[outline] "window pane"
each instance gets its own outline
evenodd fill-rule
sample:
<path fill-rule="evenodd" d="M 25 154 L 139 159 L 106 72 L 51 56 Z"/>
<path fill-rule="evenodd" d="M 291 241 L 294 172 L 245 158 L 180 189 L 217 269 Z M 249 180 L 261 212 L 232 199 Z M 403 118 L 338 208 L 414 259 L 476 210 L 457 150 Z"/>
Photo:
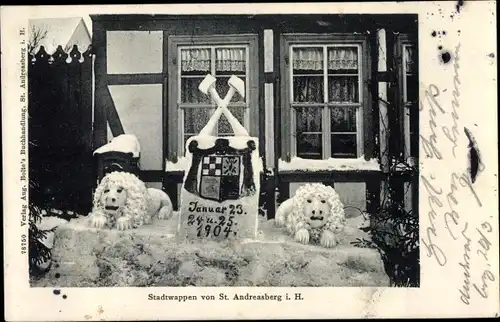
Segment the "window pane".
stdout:
<path fill-rule="evenodd" d="M 184 108 L 184 132 L 194 134 L 200 132 L 202 128 L 206 125 L 212 114 L 213 109 L 209 108 Z"/>
<path fill-rule="evenodd" d="M 410 152 L 411 156 L 416 156 L 418 152 L 419 146 L 419 139 L 417 135 L 418 133 L 418 126 L 417 113 L 419 113 L 419 109 L 418 105 L 414 103 L 414 104 L 410 105 L 408 112 L 410 113 L 410 143 L 411 147 L 410 148 Z"/>
<path fill-rule="evenodd" d="M 229 123 L 225 115 L 221 115 L 221 116 L 218 123 L 218 134 L 221 135 L 231 135 L 234 133 L 232 128 Z M 245 108 L 243 107 L 229 107 L 228 109 L 230 110 L 234 117 L 236 117 L 240 123 L 240 124 L 244 125 L 244 114 Z"/>
<path fill-rule="evenodd" d="M 331 134 L 331 147 L 332 157 L 343 158 L 356 158 L 357 154 L 356 139 L 356 134 Z"/>
<path fill-rule="evenodd" d="M 321 75 L 324 73 L 323 56 L 323 47 L 318 47 L 314 48 L 292 48 L 292 66 L 294 75 L 299 74 L 317 74 Z"/>
<path fill-rule="evenodd" d="M 357 74 L 358 68 L 358 47 L 330 47 L 328 50 L 328 73 L 342 73 Z"/>
<path fill-rule="evenodd" d="M 356 132 L 356 107 L 335 107 L 331 109 L 331 132 Z"/>
<path fill-rule="evenodd" d="M 330 76 L 328 79 L 328 101 L 332 103 L 359 103 L 359 81 L 357 76 Z"/>
<path fill-rule="evenodd" d="M 322 107 L 312 107 L 310 108 L 297 108 L 296 113 L 296 125 L 297 133 L 310 132 L 322 132 Z"/>
<path fill-rule="evenodd" d="M 311 159 L 322 159 L 322 134 L 297 134 L 297 156 L 302 158 Z"/>
<path fill-rule="evenodd" d="M 293 78 L 293 102 L 302 103 L 324 103 L 323 89 L 324 83 L 323 76 L 310 76 L 312 77 L 304 76 L 297 76 Z"/>
<path fill-rule="evenodd" d="M 198 85 L 203 81 L 203 77 L 197 78 L 181 78 L 181 90 L 180 88 L 181 101 L 183 103 L 204 104 L 210 104 L 211 102 L 209 95 L 205 94 L 199 90 Z"/>
<path fill-rule="evenodd" d="M 296 138 L 297 142 L 297 156 L 304 158 L 315 159 L 322 159 L 322 133 L 321 135 L 322 127 L 322 107 L 314 107 L 312 108 L 298 108 L 296 111 L 296 128 L 297 134 Z"/>
<path fill-rule="evenodd" d="M 211 71 L 211 48 L 193 48 L 191 49 L 181 49 L 181 75 L 205 75 Z"/>
<path fill-rule="evenodd" d="M 418 85 L 416 81 L 416 75 L 412 74 L 413 75 L 407 75 L 406 78 L 406 101 L 409 102 L 416 102 L 418 98 Z"/>
<path fill-rule="evenodd" d="M 221 98 L 221 99 L 225 99 L 224 98 L 228 92 L 230 87 L 228 83 L 228 82 L 230 78 L 229 76 L 217 76 L 216 79 L 216 90 Z M 237 92 L 236 91 L 233 97 L 232 96 L 231 102 L 245 102 L 245 99 Z M 245 89 L 246 87 L 247 89 L 246 82 L 246 78 L 244 77 L 239 77 L 245 84 Z M 244 94 L 247 96 L 248 92 Z"/>
<path fill-rule="evenodd" d="M 246 71 L 246 48 L 216 48 L 215 75 L 230 75 L 234 74 L 241 75 L 245 75 Z"/>
<path fill-rule="evenodd" d="M 404 46 L 403 54 L 404 56 L 404 61 L 406 73 L 413 73 L 414 71 L 416 61 L 417 57 L 415 47 L 411 46 Z"/>

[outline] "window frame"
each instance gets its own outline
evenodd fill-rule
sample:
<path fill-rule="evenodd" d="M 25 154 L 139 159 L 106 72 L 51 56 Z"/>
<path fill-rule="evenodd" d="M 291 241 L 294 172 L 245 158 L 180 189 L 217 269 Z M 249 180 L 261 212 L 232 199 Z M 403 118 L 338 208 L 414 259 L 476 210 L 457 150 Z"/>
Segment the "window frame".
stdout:
<path fill-rule="evenodd" d="M 396 43 L 396 52 L 400 59 L 400 68 L 398 68 L 400 92 L 400 102 L 403 116 L 402 121 L 402 127 L 404 147 L 403 155 L 406 160 L 417 157 L 419 151 L 412 151 L 415 153 L 412 153 L 410 125 L 412 121 L 410 115 L 410 109 L 413 108 L 414 112 L 418 107 L 418 83 L 417 86 L 417 100 L 413 102 L 409 102 L 407 99 L 407 94 L 408 90 L 407 87 L 406 70 L 405 51 L 405 47 L 412 47 L 416 49 L 417 58 L 414 63 L 414 69 L 417 69 L 412 73 L 418 76 L 418 44 L 410 39 L 409 35 L 405 34 L 400 34 Z"/>
<path fill-rule="evenodd" d="M 210 104 L 205 104 L 183 103 L 181 99 L 182 95 L 181 89 L 182 85 L 182 75 L 181 64 L 177 64 L 178 77 L 177 86 L 178 114 L 178 120 L 179 146 L 183 146 L 185 141 L 185 135 L 196 135 L 196 133 L 186 133 L 184 126 L 185 109 L 192 108 L 211 109 L 210 116 L 215 112 L 216 106 L 213 102 Z M 215 58 L 216 49 L 221 48 L 245 48 L 245 54 L 246 63 L 245 74 L 245 80 L 249 74 L 250 65 L 249 52 L 249 45 L 227 45 L 223 44 L 213 45 L 196 45 L 190 45 L 186 46 L 182 45 L 177 45 L 177 57 L 181 57 L 181 51 L 186 49 L 207 48 L 211 49 L 211 58 Z M 249 98 L 246 94 L 244 103 L 236 102 L 230 102 L 227 108 L 235 107 L 240 108 L 244 108 L 243 125 L 247 130 L 249 127 Z M 215 71 L 216 59 L 211 60 L 211 69 L 210 73 L 216 78 Z M 249 82 L 245 81 L 245 93 L 249 93 Z M 219 93 L 219 94 L 223 100 L 225 93 Z M 219 133 L 213 133 L 213 135 L 224 136 Z M 189 75 L 187 78 L 191 78 Z"/>
<path fill-rule="evenodd" d="M 235 47 L 245 47 L 247 60 L 246 69 L 246 79 L 245 84 L 246 88 L 245 103 L 231 102 L 229 107 L 245 107 L 244 120 L 244 126 L 248 129 L 250 135 L 254 136 L 258 134 L 258 55 L 258 39 L 256 34 L 241 34 L 239 35 L 216 35 L 194 36 L 168 36 L 168 49 L 167 53 L 168 59 L 168 112 L 169 154 L 172 161 L 177 160 L 177 155 L 183 156 L 185 152 L 184 139 L 185 135 L 184 131 L 184 109 L 189 108 L 208 108 L 212 107 L 214 112 L 216 107 L 215 103 L 207 104 L 196 104 L 182 103 L 180 90 L 181 84 L 181 57 L 180 53 L 181 49 L 210 47 L 214 53 L 216 47 L 222 47 L 226 48 Z M 219 93 L 222 99 L 226 93 Z M 215 59 L 211 64 L 215 66 Z"/>
<path fill-rule="evenodd" d="M 358 34 L 305 34 L 295 33 L 291 34 L 283 34 L 281 44 L 281 50 L 283 54 L 281 58 L 281 76 L 283 80 L 282 105 L 281 118 L 286 121 L 282 123 L 282 158 L 289 160 L 297 155 L 296 109 L 309 103 L 292 103 L 293 87 L 292 50 L 298 47 L 320 47 L 328 53 L 328 48 L 337 47 L 358 47 L 358 65 L 359 103 L 329 103 L 326 96 L 326 102 L 311 105 L 322 109 L 322 160 L 333 158 L 338 160 L 347 159 L 351 160 L 354 158 L 340 158 L 332 156 L 331 149 L 331 140 L 326 137 L 333 135 L 330 129 L 331 121 L 331 108 L 337 106 L 347 107 L 352 106 L 356 107 L 356 158 L 361 158 L 366 152 L 366 141 L 365 134 L 369 133 L 367 128 L 366 113 L 370 110 L 369 106 L 370 102 L 367 83 L 369 76 L 370 61 L 367 35 Z M 323 93 L 328 93 L 326 86 L 324 86 Z M 303 159 L 311 162 L 318 159 Z M 323 75 L 327 75 L 327 71 L 323 70 Z M 328 59 L 325 55 L 324 65 Z"/>

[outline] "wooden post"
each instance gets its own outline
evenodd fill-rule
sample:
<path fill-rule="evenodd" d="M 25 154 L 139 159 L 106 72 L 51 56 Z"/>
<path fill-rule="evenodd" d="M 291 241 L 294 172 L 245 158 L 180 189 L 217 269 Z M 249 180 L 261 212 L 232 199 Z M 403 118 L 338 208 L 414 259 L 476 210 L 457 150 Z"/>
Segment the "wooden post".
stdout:
<path fill-rule="evenodd" d="M 258 125 L 259 147 L 259 155 L 261 156 L 264 163 L 263 166 L 266 167 L 266 148 L 265 127 L 266 129 L 265 116 L 266 111 L 265 108 L 265 97 L 264 93 L 265 81 L 265 72 L 264 63 L 265 59 L 264 44 L 264 30 L 262 27 L 259 29 L 257 42 L 258 44 L 258 84 L 259 92 L 260 94 L 258 98 L 258 109 L 259 113 L 258 118 Z"/>
<path fill-rule="evenodd" d="M 84 145 L 86 150 L 92 153 L 92 94 L 93 90 L 92 85 L 92 79 L 93 75 L 92 71 L 93 65 L 93 60 L 94 58 L 90 47 L 88 50 L 83 53 L 84 61 L 81 67 L 81 76 L 82 80 L 81 84 L 81 98 L 82 102 L 83 116 L 81 121 L 83 133 L 82 134 L 83 145 Z"/>
<path fill-rule="evenodd" d="M 280 204 L 290 198 L 290 182 L 286 182 L 282 180 L 280 180 L 279 189 L 278 187 L 279 192 L 279 196 L 278 203 L 280 203 Z"/>
<path fill-rule="evenodd" d="M 98 21 L 94 20 L 93 23 L 93 42 L 92 47 L 95 51 L 95 60 L 94 69 L 95 81 L 94 114 L 94 150 L 107 143 L 107 112 L 106 99 L 108 92 L 106 79 L 107 75 L 107 48 L 106 31 Z"/>
<path fill-rule="evenodd" d="M 280 74 L 281 70 L 280 59 L 281 51 L 280 45 L 281 31 L 276 23 L 272 28 L 273 32 L 273 55 L 274 59 L 273 64 L 273 72 L 274 76 L 273 83 L 273 117 L 274 139 L 274 189 L 272 197 L 273 207 L 272 207 L 276 212 L 277 205 L 275 195 L 276 187 L 278 187 L 278 192 L 281 198 L 282 188 L 280 184 L 279 163 L 279 159 L 282 155 L 281 128 L 281 83 Z"/>
<path fill-rule="evenodd" d="M 388 113 L 388 94 L 387 81 L 386 79 L 382 80 L 378 79 L 378 88 L 379 126 L 379 133 L 380 159 L 382 172 L 386 175 L 389 171 L 389 145 L 390 127 Z M 381 29 L 377 31 L 378 49 L 378 75 L 387 75 L 387 54 L 386 29 Z M 388 201 L 389 183 L 387 179 L 381 182 L 381 199 L 385 205 Z"/>
<path fill-rule="evenodd" d="M 172 183 L 172 182 L 165 186 L 165 183 L 163 183 L 164 187 L 164 191 L 168 194 L 171 200 L 172 204 L 174 210 L 179 210 L 179 206 L 178 193 L 179 192 L 178 185 L 177 183 Z M 165 181 L 168 181 L 168 175 L 164 175 Z"/>
<path fill-rule="evenodd" d="M 389 170 L 389 127 L 388 108 L 387 81 L 378 81 L 378 91 L 379 97 L 378 101 L 379 113 L 379 126 L 380 152 L 382 171 L 386 174 Z M 377 31 L 378 47 L 378 71 L 379 75 L 387 72 L 386 41 L 386 33 L 384 28 Z"/>
<path fill-rule="evenodd" d="M 273 146 L 275 142 L 274 121 L 274 95 L 275 89 L 273 84 L 275 80 L 274 65 L 274 30 L 262 28 L 262 35 L 261 60 L 259 63 L 259 68 L 262 72 L 259 78 L 263 79 L 263 90 L 261 96 L 263 99 L 263 105 L 264 109 L 260 117 L 263 119 L 262 128 L 260 135 L 264 136 L 261 145 L 265 152 L 264 166 L 266 172 L 263 177 L 265 178 L 263 184 L 261 184 L 261 189 L 264 193 L 265 204 L 267 219 L 271 219 L 275 217 L 276 206 L 275 195 L 274 169 L 275 152 Z M 269 167 L 273 170 L 273 175 L 270 175 Z"/>
<path fill-rule="evenodd" d="M 168 43 L 168 31 L 164 29 L 162 38 L 163 44 L 163 50 L 162 73 L 163 77 L 162 90 L 162 135 L 163 145 L 162 161 L 163 163 L 162 168 L 163 172 L 162 183 L 162 189 L 169 195 L 174 210 L 178 211 L 178 184 L 174 181 L 166 170 L 167 159 L 169 158 L 169 150 L 174 148 L 169 143 L 171 134 L 169 130 L 173 132 L 175 129 L 169 127 L 170 122 L 169 115 L 169 97 L 168 93 L 169 85 L 168 70 L 169 72 L 168 63 L 168 52 L 169 48 Z"/>

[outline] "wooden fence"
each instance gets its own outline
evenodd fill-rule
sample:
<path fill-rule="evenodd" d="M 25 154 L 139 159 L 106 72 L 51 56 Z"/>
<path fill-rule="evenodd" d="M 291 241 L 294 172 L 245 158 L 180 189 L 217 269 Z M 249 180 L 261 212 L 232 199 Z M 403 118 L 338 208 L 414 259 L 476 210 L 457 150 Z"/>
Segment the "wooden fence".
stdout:
<path fill-rule="evenodd" d="M 36 54 L 28 56 L 28 113 L 29 163 L 31 179 L 39 188 L 30 187 L 30 200 L 46 207 L 86 214 L 91 209 L 92 199 L 92 189 L 95 179 L 95 167 L 92 155 L 92 58 L 90 48 L 82 54 L 75 45 L 68 54 L 59 46 L 55 53 L 49 55 L 42 46 Z"/>

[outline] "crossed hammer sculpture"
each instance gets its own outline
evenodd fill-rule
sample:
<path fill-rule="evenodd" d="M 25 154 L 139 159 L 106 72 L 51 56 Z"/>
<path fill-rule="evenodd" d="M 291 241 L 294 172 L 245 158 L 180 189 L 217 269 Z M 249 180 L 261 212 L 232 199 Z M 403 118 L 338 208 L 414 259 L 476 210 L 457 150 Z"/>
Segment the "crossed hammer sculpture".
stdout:
<path fill-rule="evenodd" d="M 233 129 L 233 131 L 236 136 L 249 136 L 248 132 L 232 114 L 227 107 L 235 93 L 238 92 L 243 97 L 245 97 L 245 85 L 243 80 L 234 75 L 231 76 L 228 82 L 229 86 L 229 90 L 224 99 L 221 99 L 215 88 L 216 79 L 211 74 L 207 74 L 203 81 L 199 84 L 199 90 L 205 94 L 210 95 L 218 106 L 215 112 L 205 126 L 199 133 L 201 135 L 210 135 L 217 121 L 220 117 L 222 113 L 225 115 Z"/>

